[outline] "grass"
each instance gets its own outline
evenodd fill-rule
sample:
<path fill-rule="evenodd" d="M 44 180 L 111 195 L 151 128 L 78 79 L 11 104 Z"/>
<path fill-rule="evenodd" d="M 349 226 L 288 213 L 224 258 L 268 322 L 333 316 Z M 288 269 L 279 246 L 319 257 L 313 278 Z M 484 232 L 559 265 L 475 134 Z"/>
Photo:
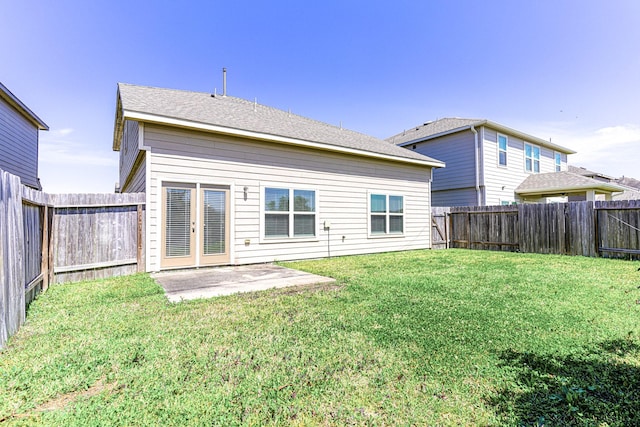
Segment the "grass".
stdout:
<path fill-rule="evenodd" d="M 292 267 L 338 278 L 338 287 L 285 289 L 174 304 L 167 303 L 160 288 L 146 275 L 54 286 L 31 305 L 25 325 L 0 354 L 0 424 L 5 425 L 404 425 L 536 425 L 615 426 L 640 425 L 640 275 L 634 262 L 586 258 L 456 250 L 407 252 L 288 263 Z"/>

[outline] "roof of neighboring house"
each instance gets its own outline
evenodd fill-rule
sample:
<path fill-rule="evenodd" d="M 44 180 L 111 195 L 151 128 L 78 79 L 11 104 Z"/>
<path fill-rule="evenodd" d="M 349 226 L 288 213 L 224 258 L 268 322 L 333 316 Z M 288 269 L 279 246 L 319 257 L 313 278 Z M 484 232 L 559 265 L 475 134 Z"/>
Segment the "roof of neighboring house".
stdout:
<path fill-rule="evenodd" d="M 5 100 L 5 101 L 19 112 L 39 129 L 42 130 L 49 130 L 49 127 L 18 98 L 10 91 L 0 82 L 0 98 Z"/>
<path fill-rule="evenodd" d="M 597 172 L 589 170 L 583 167 L 579 167 L 571 165 L 568 165 L 568 171 L 577 174 L 588 177 L 596 177 L 606 179 L 611 181 L 615 179 L 614 178 L 610 176 Z"/>
<path fill-rule="evenodd" d="M 626 177 L 624 176 L 620 178 L 615 180 L 618 184 L 625 186 L 634 188 L 639 190 L 640 192 L 640 181 L 636 179 L 630 177 Z"/>
<path fill-rule="evenodd" d="M 402 132 L 386 139 L 387 141 L 400 146 L 408 145 L 467 130 L 473 127 L 485 126 L 507 134 L 513 135 L 530 142 L 553 149 L 557 151 L 569 154 L 575 154 L 574 150 L 558 145 L 542 139 L 485 119 L 445 118 L 431 121 Z"/>
<path fill-rule="evenodd" d="M 444 167 L 444 163 L 412 151 L 392 145 L 378 138 L 342 128 L 235 97 L 188 91 L 141 86 L 118 83 L 118 103 L 113 146 L 114 151 L 120 149 L 123 121 L 127 119 L 171 125 L 279 143 L 380 158 L 434 167 Z"/>
<path fill-rule="evenodd" d="M 597 180 L 574 173 L 566 171 L 557 172 L 534 174 L 529 175 L 514 191 L 518 194 L 538 194 L 567 193 L 591 190 L 606 192 L 619 192 L 625 190 L 618 185 L 611 183 Z"/>
<path fill-rule="evenodd" d="M 621 193 L 617 193 L 612 195 L 612 199 L 615 200 L 640 200 L 640 189 L 638 189 L 631 187 L 623 186 L 624 191 Z"/>

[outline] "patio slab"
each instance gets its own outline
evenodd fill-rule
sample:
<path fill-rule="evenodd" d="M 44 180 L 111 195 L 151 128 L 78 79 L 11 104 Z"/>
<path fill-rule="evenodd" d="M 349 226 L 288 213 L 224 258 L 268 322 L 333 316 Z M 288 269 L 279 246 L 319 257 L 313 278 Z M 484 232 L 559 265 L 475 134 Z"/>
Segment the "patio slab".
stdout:
<path fill-rule="evenodd" d="M 244 292 L 251 292 L 293 286 L 329 284 L 335 283 L 335 279 L 304 272 L 270 264 L 258 264 L 254 265 L 216 267 L 196 269 L 158 272 L 151 275 L 163 288 L 168 299 L 173 302 L 202 298 L 207 298 Z"/>

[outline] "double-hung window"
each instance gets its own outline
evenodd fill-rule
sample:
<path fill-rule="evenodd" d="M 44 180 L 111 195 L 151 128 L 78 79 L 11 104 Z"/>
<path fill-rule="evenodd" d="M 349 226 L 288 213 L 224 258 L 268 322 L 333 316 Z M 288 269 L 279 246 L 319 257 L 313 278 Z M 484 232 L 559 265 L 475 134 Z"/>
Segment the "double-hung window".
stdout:
<path fill-rule="evenodd" d="M 370 220 L 369 229 L 370 235 L 374 236 L 395 235 L 402 235 L 404 231 L 404 197 L 400 195 L 394 195 L 379 193 L 369 193 L 369 214 Z"/>
<path fill-rule="evenodd" d="M 527 172 L 540 173 L 540 147 L 533 145 L 525 143 L 525 169 Z"/>
<path fill-rule="evenodd" d="M 286 188 L 264 187 L 264 239 L 312 238 L 316 236 L 316 190 Z"/>
<path fill-rule="evenodd" d="M 499 166 L 507 166 L 507 152 L 508 140 L 506 135 L 498 134 L 498 162 Z"/>
<path fill-rule="evenodd" d="M 560 172 L 562 169 L 562 157 L 561 153 L 557 152 L 555 152 L 554 158 L 555 166 L 555 170 L 556 172 Z"/>

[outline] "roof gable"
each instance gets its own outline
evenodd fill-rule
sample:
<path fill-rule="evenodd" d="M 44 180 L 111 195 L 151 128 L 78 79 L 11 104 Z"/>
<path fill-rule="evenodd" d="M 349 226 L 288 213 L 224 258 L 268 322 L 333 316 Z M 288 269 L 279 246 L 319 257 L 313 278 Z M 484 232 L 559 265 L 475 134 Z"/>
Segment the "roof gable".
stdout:
<path fill-rule="evenodd" d="M 331 125 L 243 99 L 206 93 L 148 87 L 119 83 L 118 88 L 118 102 L 114 140 L 114 151 L 119 149 L 121 133 L 118 129 L 124 119 L 131 119 L 191 127 L 215 132 L 254 138 L 266 141 L 294 144 L 364 155 L 378 155 L 392 160 L 409 162 L 434 167 L 443 167 L 444 163 L 420 154 L 387 143 L 381 139 Z"/>

